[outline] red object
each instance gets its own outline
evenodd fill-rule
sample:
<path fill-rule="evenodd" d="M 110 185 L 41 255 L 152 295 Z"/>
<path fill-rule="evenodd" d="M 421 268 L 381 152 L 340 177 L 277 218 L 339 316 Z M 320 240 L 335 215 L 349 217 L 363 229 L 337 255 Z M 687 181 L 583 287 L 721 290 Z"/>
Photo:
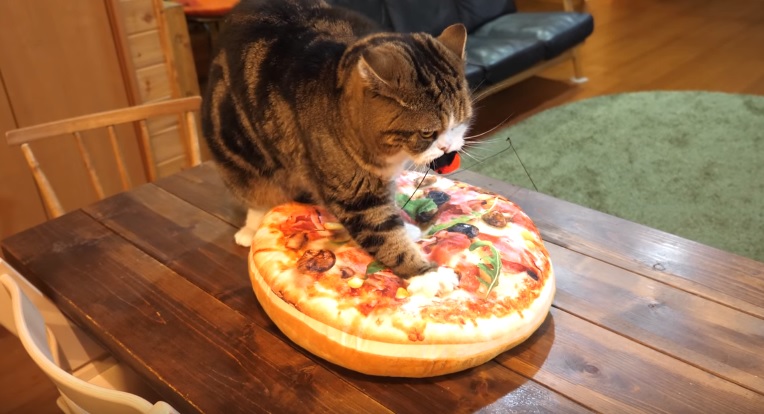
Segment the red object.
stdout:
<path fill-rule="evenodd" d="M 437 173 L 442 175 L 451 173 L 457 170 L 460 166 L 460 157 L 459 153 L 455 152 L 450 152 L 452 153 L 447 153 L 430 163 L 430 167 Z"/>
<path fill-rule="evenodd" d="M 182 5 L 186 15 L 200 17 L 213 17 L 226 15 L 240 0 L 173 0 L 173 1 Z"/>

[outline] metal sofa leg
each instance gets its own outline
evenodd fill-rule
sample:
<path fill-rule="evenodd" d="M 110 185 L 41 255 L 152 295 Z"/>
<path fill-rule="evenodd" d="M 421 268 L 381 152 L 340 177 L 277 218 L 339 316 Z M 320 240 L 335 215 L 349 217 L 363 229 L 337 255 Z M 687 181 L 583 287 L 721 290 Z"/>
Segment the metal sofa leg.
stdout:
<path fill-rule="evenodd" d="M 580 58 L 578 47 L 576 47 L 571 50 L 571 60 L 573 64 L 574 74 L 575 75 L 571 78 L 571 82 L 577 84 L 582 84 L 588 82 L 588 78 L 583 75 L 583 71 L 581 63 Z"/>

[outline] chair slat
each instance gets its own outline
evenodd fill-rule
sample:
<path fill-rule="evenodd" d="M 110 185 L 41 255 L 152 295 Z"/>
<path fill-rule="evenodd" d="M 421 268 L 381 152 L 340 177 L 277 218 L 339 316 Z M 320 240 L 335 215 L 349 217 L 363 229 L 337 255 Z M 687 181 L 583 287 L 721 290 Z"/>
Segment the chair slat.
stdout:
<path fill-rule="evenodd" d="M 150 135 L 147 124 L 145 119 L 141 119 L 139 122 L 140 126 L 140 134 L 142 153 L 144 160 L 144 168 L 150 182 L 156 180 L 157 174 L 150 139 Z"/>
<path fill-rule="evenodd" d="M 29 166 L 36 184 L 39 190 L 44 203 L 53 219 L 64 214 L 64 210 L 46 176 L 40 167 L 29 145 L 25 143 L 21 145 L 21 149 Z"/>
<path fill-rule="evenodd" d="M 48 216 L 57 217 L 65 213 L 52 186 L 42 171 L 29 146 L 30 142 L 45 138 L 51 138 L 64 135 L 73 135 L 92 186 L 99 199 L 106 197 L 101 180 L 105 177 L 99 175 L 95 167 L 94 160 L 83 140 L 82 131 L 106 128 L 123 189 L 127 190 L 133 186 L 123 149 L 116 132 L 118 124 L 131 124 L 137 137 L 142 163 L 147 181 L 155 181 L 159 175 L 180 169 L 184 166 L 194 166 L 201 163 L 201 155 L 196 112 L 200 110 L 201 97 L 193 96 L 80 116 L 8 131 L 5 133 L 7 145 L 21 145 Z M 158 165 L 155 161 L 152 132 L 156 135 L 165 131 L 150 131 L 147 120 L 151 118 L 168 116 L 175 115 L 177 129 L 181 132 L 185 154 L 169 154 L 174 156 Z"/>
<path fill-rule="evenodd" d="M 198 110 L 201 100 L 200 96 L 194 96 L 175 100 L 165 101 L 82 116 L 8 131 L 6 135 L 8 145 L 17 145 L 27 142 L 31 142 L 38 139 L 92 129 L 103 128 L 107 126 L 133 122 L 152 117 L 172 115 L 191 110 Z"/>
<path fill-rule="evenodd" d="M 90 155 L 85 146 L 80 132 L 75 132 L 73 133 L 82 159 L 88 174 L 91 184 L 99 199 L 104 199 L 104 192 L 100 180 L 94 167 Z"/>
<path fill-rule="evenodd" d="M 122 152 L 118 142 L 116 133 L 115 129 L 113 125 L 107 126 L 107 130 L 119 172 L 123 190 L 129 190 L 132 186 L 131 180 L 127 172 L 126 166 Z"/>
<path fill-rule="evenodd" d="M 201 153 L 200 151 L 198 134 L 196 125 L 195 114 L 190 111 L 185 113 L 186 118 L 187 140 L 187 146 L 189 149 L 191 167 L 201 164 Z"/>

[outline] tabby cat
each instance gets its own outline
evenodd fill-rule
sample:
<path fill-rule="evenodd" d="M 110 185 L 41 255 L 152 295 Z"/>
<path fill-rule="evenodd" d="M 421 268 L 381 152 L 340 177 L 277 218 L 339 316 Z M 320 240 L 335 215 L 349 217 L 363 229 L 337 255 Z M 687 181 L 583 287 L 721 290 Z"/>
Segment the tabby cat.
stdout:
<path fill-rule="evenodd" d="M 425 272 L 433 266 L 415 247 L 393 200 L 394 180 L 408 161 L 424 166 L 447 152 L 459 151 L 464 142 L 464 135 L 472 116 L 470 92 L 464 74 L 465 27 L 459 24 L 448 27 L 436 38 L 424 33 L 405 34 L 381 32 L 369 19 L 344 9 L 330 7 L 322 0 L 245 0 L 234 8 L 219 39 L 219 49 L 213 59 L 202 109 L 203 131 L 222 176 L 231 191 L 249 205 L 246 223 L 235 235 L 236 243 L 248 247 L 264 213 L 275 205 L 290 201 L 319 203 L 335 214 L 358 244 L 399 276 L 407 277 Z"/>

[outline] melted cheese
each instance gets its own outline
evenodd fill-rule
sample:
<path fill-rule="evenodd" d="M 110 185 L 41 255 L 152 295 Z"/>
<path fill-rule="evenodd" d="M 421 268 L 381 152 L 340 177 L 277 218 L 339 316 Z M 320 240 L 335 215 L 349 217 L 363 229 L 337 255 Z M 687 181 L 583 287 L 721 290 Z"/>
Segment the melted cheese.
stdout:
<path fill-rule="evenodd" d="M 409 279 L 409 283 L 407 287 L 408 292 L 413 296 L 420 296 L 428 298 L 432 298 L 436 296 L 444 296 L 450 293 L 458 286 L 459 282 L 458 276 L 452 269 L 445 267 L 439 267 L 437 270 L 413 277 Z"/>

